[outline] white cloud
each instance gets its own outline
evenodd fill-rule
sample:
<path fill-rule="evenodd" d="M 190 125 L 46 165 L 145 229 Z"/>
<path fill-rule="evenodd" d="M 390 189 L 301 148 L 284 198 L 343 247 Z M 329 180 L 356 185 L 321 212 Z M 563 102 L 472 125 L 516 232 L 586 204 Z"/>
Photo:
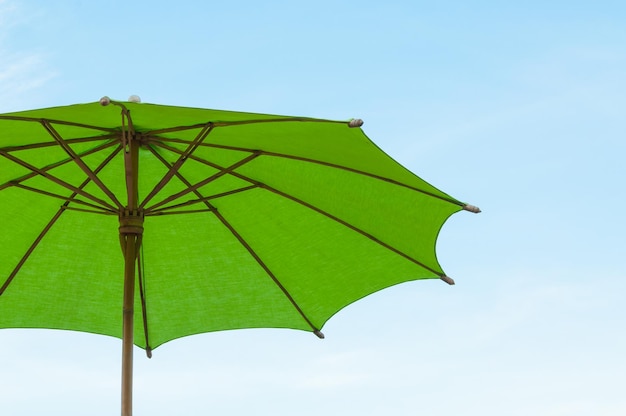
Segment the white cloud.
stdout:
<path fill-rule="evenodd" d="M 48 81 L 57 75 L 47 67 L 45 53 L 29 50 L 14 50 L 15 48 L 10 40 L 10 34 L 14 28 L 28 23 L 27 18 L 23 16 L 18 7 L 12 1 L 0 0 L 0 54 L 3 58 L 0 64 L 0 104 L 0 111 L 12 111 L 20 109 L 32 100 L 21 98 L 27 94 L 31 94 L 45 85 Z"/>

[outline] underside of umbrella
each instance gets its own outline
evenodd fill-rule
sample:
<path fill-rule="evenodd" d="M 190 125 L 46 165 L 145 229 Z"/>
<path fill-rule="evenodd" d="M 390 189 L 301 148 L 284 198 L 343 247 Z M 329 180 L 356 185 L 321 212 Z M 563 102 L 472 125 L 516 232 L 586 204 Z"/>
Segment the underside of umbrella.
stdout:
<path fill-rule="evenodd" d="M 0 206 L 3 223 L 0 252 L 0 327 L 68 329 L 122 337 L 124 350 L 123 413 L 130 415 L 130 402 L 133 342 L 148 352 L 167 341 L 188 335 L 219 330 L 262 327 L 287 328 L 311 331 L 322 337 L 320 330 L 326 321 L 343 307 L 378 290 L 409 280 L 439 278 L 452 284 L 436 260 L 435 245 L 440 228 L 449 216 L 460 210 L 480 211 L 447 195 L 411 173 L 377 148 L 362 132 L 360 120 L 337 121 L 119 102 L 104 99 L 99 102 L 0 115 Z"/>

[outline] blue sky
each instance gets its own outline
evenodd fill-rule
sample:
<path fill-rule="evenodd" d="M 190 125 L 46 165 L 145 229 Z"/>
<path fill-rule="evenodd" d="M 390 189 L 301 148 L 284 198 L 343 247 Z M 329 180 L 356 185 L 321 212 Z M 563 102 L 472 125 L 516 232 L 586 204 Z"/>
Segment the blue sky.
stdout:
<path fill-rule="evenodd" d="M 150 361 L 135 351 L 135 414 L 310 415 L 463 415 L 614 416 L 626 414 L 625 256 L 624 179 L 626 84 L 626 6 L 617 1 L 498 2 L 494 1 L 386 1 L 251 2 L 75 1 L 43 2 L 0 0 L 0 112 L 95 101 L 104 95 L 123 100 L 136 93 L 146 102 L 340 119 L 363 118 L 365 133 L 396 160 L 449 194 L 483 208 L 482 214 L 458 213 L 447 222 L 438 241 L 438 260 L 457 283 L 453 288 L 438 281 L 414 282 L 385 290 L 344 309 L 324 327 L 325 341 L 299 331 L 251 330 L 206 334 L 178 340 L 158 348 Z M 119 413 L 120 341 L 107 337 L 58 331 L 0 330 L 0 398 L 6 415 L 93 415 Z"/>

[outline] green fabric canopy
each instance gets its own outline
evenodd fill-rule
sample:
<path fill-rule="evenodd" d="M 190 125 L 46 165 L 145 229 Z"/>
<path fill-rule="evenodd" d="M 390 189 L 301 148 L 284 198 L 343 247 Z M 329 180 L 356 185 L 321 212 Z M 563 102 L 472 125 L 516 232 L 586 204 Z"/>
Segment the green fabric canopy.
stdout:
<path fill-rule="evenodd" d="M 420 179 L 381 151 L 354 122 L 325 120 L 154 105 L 128 102 L 102 107 L 98 102 L 0 115 L 0 327 L 67 329 L 121 337 L 124 263 L 118 229 L 126 204 L 127 186 L 124 156 L 132 139 L 138 143 L 138 210 L 145 219 L 137 268 L 135 311 L 134 342 L 141 347 L 156 347 L 175 338 L 204 332 L 242 328 L 269 327 L 319 331 L 327 320 L 345 306 L 376 291 L 405 281 L 446 277 L 436 258 L 435 245 L 439 230 L 449 216 L 467 206 Z"/>

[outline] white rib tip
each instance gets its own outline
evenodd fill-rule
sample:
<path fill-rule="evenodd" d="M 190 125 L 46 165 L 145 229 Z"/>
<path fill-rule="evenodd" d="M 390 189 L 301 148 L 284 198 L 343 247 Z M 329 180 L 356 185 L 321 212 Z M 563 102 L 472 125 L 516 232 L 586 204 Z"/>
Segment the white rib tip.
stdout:
<path fill-rule="evenodd" d="M 362 119 L 353 119 L 349 121 L 348 125 L 352 128 L 361 127 L 364 123 Z"/>
<path fill-rule="evenodd" d="M 99 102 L 102 106 L 106 106 L 110 104 L 111 103 L 111 99 L 107 96 L 103 96 L 99 101 Z"/>
<path fill-rule="evenodd" d="M 469 205 L 464 205 L 463 208 L 464 210 L 475 213 L 479 213 L 481 212 L 480 208 L 479 208 L 475 206 L 471 205 L 467 204 Z"/>
<path fill-rule="evenodd" d="M 440 276 L 441 281 L 442 280 L 446 283 L 450 285 L 455 285 L 455 283 L 453 279 L 445 275 Z"/>
<path fill-rule="evenodd" d="M 324 334 L 320 331 L 318 330 L 314 330 L 313 332 L 318 338 L 323 339 L 325 338 Z"/>
<path fill-rule="evenodd" d="M 128 99 L 129 102 L 137 103 L 141 103 L 141 100 L 139 96 L 137 95 L 131 95 Z"/>

